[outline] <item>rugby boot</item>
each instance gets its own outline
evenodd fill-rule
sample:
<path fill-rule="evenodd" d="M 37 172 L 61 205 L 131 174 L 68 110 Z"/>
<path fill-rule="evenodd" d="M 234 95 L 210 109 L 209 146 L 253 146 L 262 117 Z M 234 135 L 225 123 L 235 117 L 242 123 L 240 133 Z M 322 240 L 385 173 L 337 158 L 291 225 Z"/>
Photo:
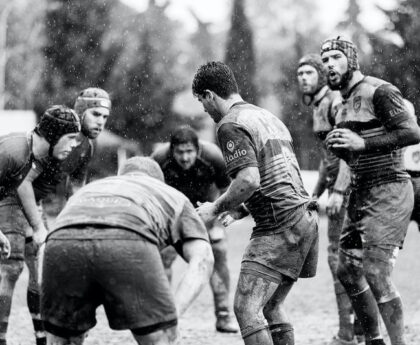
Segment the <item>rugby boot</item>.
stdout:
<path fill-rule="evenodd" d="M 228 314 L 220 315 L 216 316 L 216 329 L 218 332 L 227 333 L 237 333 L 239 329 L 235 319 L 230 315 Z"/>
<path fill-rule="evenodd" d="M 358 343 L 356 339 L 355 338 L 349 341 L 347 340 L 342 339 L 336 336 L 334 336 L 332 340 L 327 344 L 330 345 L 357 345 Z"/>

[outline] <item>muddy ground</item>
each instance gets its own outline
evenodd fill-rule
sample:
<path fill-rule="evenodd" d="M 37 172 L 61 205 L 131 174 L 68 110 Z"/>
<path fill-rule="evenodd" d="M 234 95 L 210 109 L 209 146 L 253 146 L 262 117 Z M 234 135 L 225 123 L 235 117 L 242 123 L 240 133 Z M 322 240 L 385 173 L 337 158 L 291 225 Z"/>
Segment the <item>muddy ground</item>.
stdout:
<path fill-rule="evenodd" d="M 294 287 L 286 302 L 286 307 L 295 328 L 296 345 L 325 345 L 337 331 L 337 317 L 331 277 L 327 263 L 327 243 L 325 231 L 326 222 L 325 215 L 321 217 L 320 255 L 317 278 L 305 280 L 300 280 Z M 404 250 L 400 254 L 395 271 L 395 281 L 400 290 L 405 306 L 406 327 L 409 345 L 420 345 L 420 235 L 414 222 L 410 226 Z M 239 335 L 228 335 L 217 333 L 214 327 L 214 315 L 210 289 L 207 287 L 180 321 L 181 343 L 187 345 L 208 345 L 221 344 L 238 345 L 243 343 Z M 27 273 L 26 268 L 17 285 L 17 289 L 14 297 L 12 314 L 10 320 L 8 340 L 8 345 L 24 345 L 35 344 L 30 316 L 26 306 L 26 296 L 25 289 L 27 282 Z M 240 264 L 241 255 L 249 237 L 252 221 L 246 219 L 228 228 L 229 252 L 229 265 L 231 270 L 232 291 L 235 288 Z M 114 344 L 135 344 L 128 331 L 110 331 L 102 309 L 98 309 L 98 323 L 85 341 L 85 345 Z M 179 259 L 174 266 L 175 272 L 174 277 L 180 276 L 185 264 Z M 234 299 L 231 291 L 231 299 Z"/>

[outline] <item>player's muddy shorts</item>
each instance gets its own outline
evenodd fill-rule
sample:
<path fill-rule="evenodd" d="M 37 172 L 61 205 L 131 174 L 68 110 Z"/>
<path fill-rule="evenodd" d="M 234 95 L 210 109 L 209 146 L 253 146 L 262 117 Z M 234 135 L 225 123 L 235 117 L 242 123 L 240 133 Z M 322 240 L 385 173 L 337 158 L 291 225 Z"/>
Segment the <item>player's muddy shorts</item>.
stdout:
<path fill-rule="evenodd" d="M 142 335 L 175 326 L 177 322 L 176 311 L 169 283 L 166 277 L 157 247 L 137 234 L 123 229 L 97 228 L 70 228 L 60 230 L 50 236 L 46 243 L 41 291 L 41 312 L 47 331 L 58 336 L 66 337 L 79 335 L 96 325 L 95 311 L 99 305 L 103 305 L 111 328 L 118 330 L 129 329 L 137 334 Z M 113 235 L 105 239 L 98 239 L 99 232 Z"/>
<path fill-rule="evenodd" d="M 351 191 L 347 215 L 340 240 L 340 249 L 360 249 L 372 246 L 381 246 L 402 247 L 407 232 L 414 201 L 413 188 L 410 180 L 405 181 L 388 183 L 367 189 Z"/>
<path fill-rule="evenodd" d="M 0 228 L 5 235 L 8 239 L 10 243 L 11 247 L 11 254 L 9 258 L 1 261 L 14 260 L 24 260 L 25 256 L 25 242 L 26 232 L 29 225 L 24 214 L 22 209 L 20 205 L 15 202 L 8 203 L 7 200 L 2 200 L 0 203 Z"/>
<path fill-rule="evenodd" d="M 273 233 L 251 238 L 243 257 L 241 267 L 241 273 L 251 274 L 262 277 L 268 280 L 278 283 L 282 280 L 282 276 L 287 276 L 294 280 L 300 278 L 307 278 L 315 276 L 316 272 L 318 257 L 318 212 L 311 210 L 302 210 L 300 208 L 296 211 L 302 213 L 300 220 L 291 227 L 283 231 L 279 230 L 273 231 Z"/>

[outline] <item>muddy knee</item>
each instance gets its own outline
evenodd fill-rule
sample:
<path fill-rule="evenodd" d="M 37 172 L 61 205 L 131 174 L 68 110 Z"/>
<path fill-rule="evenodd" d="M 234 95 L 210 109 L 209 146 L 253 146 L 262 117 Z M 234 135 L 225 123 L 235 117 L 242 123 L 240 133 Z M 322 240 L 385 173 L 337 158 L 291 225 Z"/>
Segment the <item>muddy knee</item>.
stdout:
<path fill-rule="evenodd" d="M 340 249 L 338 263 L 336 274 L 338 279 L 341 283 L 347 290 L 360 285 L 361 280 L 364 280 L 363 275 L 364 274 L 363 267 L 362 254 L 360 250 L 351 250 L 341 251 Z"/>
<path fill-rule="evenodd" d="M 240 327 L 241 334 L 243 338 L 247 337 L 251 335 L 268 327 L 267 322 L 263 314 L 262 309 L 255 305 L 250 301 L 247 303 L 241 302 L 235 298 L 234 305 L 234 312 Z"/>
<path fill-rule="evenodd" d="M 400 297 L 391 279 L 391 277 L 396 257 L 391 251 L 388 253 L 380 248 L 374 248 L 369 251 L 366 254 L 363 267 L 365 276 L 378 303 L 383 303 L 393 299 L 393 298 Z"/>

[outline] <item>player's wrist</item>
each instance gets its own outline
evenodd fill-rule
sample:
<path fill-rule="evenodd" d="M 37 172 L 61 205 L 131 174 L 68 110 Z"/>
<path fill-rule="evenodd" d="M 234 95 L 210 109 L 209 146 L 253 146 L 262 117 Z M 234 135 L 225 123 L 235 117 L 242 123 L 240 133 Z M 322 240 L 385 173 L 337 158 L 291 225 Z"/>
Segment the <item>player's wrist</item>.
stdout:
<path fill-rule="evenodd" d="M 341 190 L 336 188 L 333 188 L 332 191 L 332 193 L 344 196 L 346 193 L 346 191 L 345 190 Z"/>

